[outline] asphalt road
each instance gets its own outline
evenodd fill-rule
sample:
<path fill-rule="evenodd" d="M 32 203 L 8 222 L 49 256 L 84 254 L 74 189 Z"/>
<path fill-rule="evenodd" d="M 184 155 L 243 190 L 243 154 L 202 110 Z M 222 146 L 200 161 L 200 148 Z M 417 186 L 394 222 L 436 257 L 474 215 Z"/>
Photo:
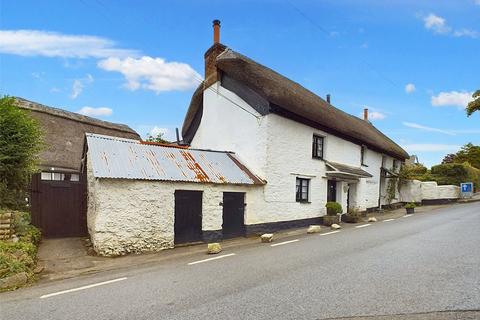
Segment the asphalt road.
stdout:
<path fill-rule="evenodd" d="M 325 319 L 341 317 L 363 319 L 480 319 L 480 216 L 480 202 L 454 206 L 391 221 L 374 223 L 366 227 L 348 229 L 325 235 L 306 235 L 285 240 L 299 240 L 281 245 L 260 244 L 252 246 L 235 248 L 222 252 L 219 259 L 191 264 L 213 256 L 195 254 L 152 266 L 49 283 L 9 293 L 0 294 L 0 319 L 253 319 Z M 56 294 L 60 292 L 110 280 L 117 281 L 76 291 Z"/>

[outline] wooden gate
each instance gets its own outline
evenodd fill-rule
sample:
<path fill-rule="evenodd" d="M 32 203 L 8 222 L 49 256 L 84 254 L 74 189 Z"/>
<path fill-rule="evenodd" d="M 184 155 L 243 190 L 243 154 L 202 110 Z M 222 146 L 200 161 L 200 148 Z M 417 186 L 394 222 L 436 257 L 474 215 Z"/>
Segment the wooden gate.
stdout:
<path fill-rule="evenodd" d="M 60 173 L 61 180 L 42 180 L 42 175 L 39 173 L 33 176 L 31 193 L 32 223 L 41 229 L 43 237 L 69 237 L 84 236 L 87 234 L 86 217 L 86 184 L 83 176 L 76 174 L 80 181 L 73 181 L 64 178 L 72 175 Z"/>
<path fill-rule="evenodd" d="M 223 192 L 223 219 L 222 230 L 224 239 L 236 237 L 245 236 L 244 212 L 245 204 L 245 193 L 233 192 Z"/>
<path fill-rule="evenodd" d="M 193 191 L 175 190 L 175 207 L 174 240 L 175 244 L 189 243 L 203 240 L 202 239 L 202 191 Z"/>

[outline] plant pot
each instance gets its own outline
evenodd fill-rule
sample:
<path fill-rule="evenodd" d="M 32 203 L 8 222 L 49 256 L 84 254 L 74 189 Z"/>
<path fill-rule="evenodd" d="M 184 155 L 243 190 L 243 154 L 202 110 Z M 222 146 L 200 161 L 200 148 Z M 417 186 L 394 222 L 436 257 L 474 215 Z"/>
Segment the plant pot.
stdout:
<path fill-rule="evenodd" d="M 413 214 L 415 212 L 415 208 L 406 208 L 406 213 L 409 214 Z"/>
<path fill-rule="evenodd" d="M 339 221 L 339 216 L 337 215 L 326 215 L 324 216 L 323 217 L 323 224 L 326 226 L 331 226 L 333 224 L 337 224 L 341 221 Z"/>

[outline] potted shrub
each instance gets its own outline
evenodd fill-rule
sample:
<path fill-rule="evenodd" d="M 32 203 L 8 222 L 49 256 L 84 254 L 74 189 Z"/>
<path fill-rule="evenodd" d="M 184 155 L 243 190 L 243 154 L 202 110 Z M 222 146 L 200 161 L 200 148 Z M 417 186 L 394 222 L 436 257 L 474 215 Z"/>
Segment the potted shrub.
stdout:
<path fill-rule="evenodd" d="M 410 202 L 405 205 L 406 213 L 409 214 L 413 214 L 415 210 L 416 204 L 414 202 Z"/>
<path fill-rule="evenodd" d="M 330 226 L 333 224 L 339 223 L 339 218 L 338 214 L 343 212 L 342 208 L 340 204 L 336 202 L 327 202 L 325 206 L 327 210 L 327 215 L 323 217 L 323 223 L 328 226 Z"/>
<path fill-rule="evenodd" d="M 360 211 L 356 208 L 350 210 L 346 214 L 342 216 L 342 220 L 348 223 L 357 223 L 361 221 L 362 219 Z"/>

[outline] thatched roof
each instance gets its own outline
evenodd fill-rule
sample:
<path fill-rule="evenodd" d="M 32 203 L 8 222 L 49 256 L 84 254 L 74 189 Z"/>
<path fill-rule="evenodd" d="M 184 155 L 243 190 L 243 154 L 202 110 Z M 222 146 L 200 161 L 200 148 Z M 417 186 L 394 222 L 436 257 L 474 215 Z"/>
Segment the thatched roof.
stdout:
<path fill-rule="evenodd" d="M 408 158 L 407 152 L 377 129 L 370 123 L 336 108 L 312 92 L 295 82 L 233 50 L 228 48 L 216 58 L 216 68 L 226 75 L 251 89 L 268 101 L 270 105 L 269 112 L 278 114 L 328 132 L 340 137 L 358 144 L 365 144 L 371 149 L 402 159 Z M 203 107 L 203 100 L 198 97 L 202 91 L 200 87 L 194 94 L 183 125 L 182 132 L 185 142 L 189 143 L 193 137 L 198 126 L 200 114 Z"/>
<path fill-rule="evenodd" d="M 76 171 L 80 169 L 84 143 L 85 133 L 93 133 L 102 134 L 124 138 L 137 139 L 141 137 L 132 129 L 126 125 L 109 122 L 96 119 L 61 109 L 50 107 L 18 97 L 16 99 L 18 107 L 30 111 L 31 115 L 39 122 L 44 132 L 44 141 L 46 146 L 40 157 L 40 166 L 43 168 L 50 168 L 67 169 Z"/>

